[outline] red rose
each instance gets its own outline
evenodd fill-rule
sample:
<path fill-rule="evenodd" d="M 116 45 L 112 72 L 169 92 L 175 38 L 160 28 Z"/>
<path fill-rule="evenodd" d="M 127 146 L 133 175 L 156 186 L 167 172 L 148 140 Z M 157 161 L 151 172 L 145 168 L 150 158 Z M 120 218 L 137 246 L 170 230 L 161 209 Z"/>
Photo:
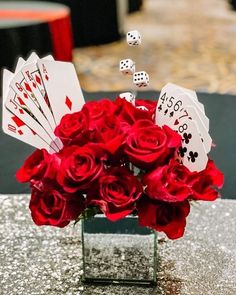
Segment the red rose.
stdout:
<path fill-rule="evenodd" d="M 115 101 L 117 108 L 115 112 L 116 115 L 121 121 L 126 123 L 127 124 L 132 125 L 138 120 L 142 119 L 153 120 L 152 115 L 151 113 L 137 108 L 134 106 L 129 102 L 122 98 L 118 97 Z"/>
<path fill-rule="evenodd" d="M 60 227 L 64 227 L 70 223 L 70 221 L 75 220 L 83 212 L 84 208 L 84 199 L 82 195 L 78 194 L 73 194 L 63 193 L 63 194 L 56 190 L 48 187 L 47 186 L 43 192 L 35 188 L 32 189 L 32 193 L 29 207 L 31 211 L 32 218 L 36 225 L 48 225 Z"/>
<path fill-rule="evenodd" d="M 75 142 L 80 145 L 84 145 L 88 141 L 89 118 L 88 113 L 80 111 L 74 113 L 63 116 L 61 120 L 59 125 L 56 128 L 54 133 L 57 136 L 61 139 L 64 144 L 72 144 Z"/>
<path fill-rule="evenodd" d="M 98 101 L 93 101 L 85 103 L 82 109 L 82 112 L 88 113 L 90 120 L 90 127 L 92 127 L 96 126 L 96 122 L 104 119 L 102 118 L 108 114 L 110 115 L 113 114 L 116 108 L 116 105 L 110 100 L 105 98 Z"/>
<path fill-rule="evenodd" d="M 163 231 L 171 239 L 175 239 L 179 238 L 183 236 L 186 224 L 186 218 L 190 211 L 190 206 L 188 201 L 170 203 L 168 202 L 154 201 L 145 196 L 139 200 L 137 205 L 139 220 L 139 225 L 144 226 L 150 227 L 158 231 Z"/>
<path fill-rule="evenodd" d="M 172 156 L 174 152 L 181 144 L 181 136 L 167 126 L 163 126 L 163 128 L 161 128 L 152 122 L 148 120 L 138 120 L 132 127 L 126 141 L 125 152 L 128 156 L 131 162 L 139 168 L 144 169 L 151 168 L 158 164 L 164 164 L 166 160 Z"/>
<path fill-rule="evenodd" d="M 195 172 L 190 175 L 188 180 L 192 187 L 193 195 L 192 194 L 193 199 L 197 200 L 201 200 L 212 201 L 219 197 L 219 193 L 216 188 L 220 189 L 223 185 L 224 181 L 224 176 L 222 172 L 217 168 L 212 160 L 209 160 L 207 166 L 203 171 L 199 172 Z"/>
<path fill-rule="evenodd" d="M 148 111 L 150 115 L 150 116 L 153 120 L 156 111 L 157 101 L 148 100 L 140 99 L 135 99 L 135 106 L 138 107 L 145 107 Z"/>
<path fill-rule="evenodd" d="M 61 155 L 62 159 L 60 168 L 58 172 L 57 179 L 58 182 L 66 192 L 72 193 L 78 190 L 84 190 L 90 187 L 93 183 L 96 180 L 103 170 L 102 156 L 102 152 L 99 147 L 95 145 L 91 147 L 87 146 L 80 147 L 74 146 L 68 147 L 63 150 Z"/>
<path fill-rule="evenodd" d="M 48 176 L 53 178 L 53 170 L 52 172 L 53 168 L 55 173 L 57 170 L 56 164 L 59 160 L 56 154 L 54 154 L 50 155 L 45 149 L 40 149 L 42 150 L 37 150 L 31 155 L 26 159 L 22 167 L 17 171 L 16 176 L 16 177 L 19 182 L 28 182 L 32 180 L 38 180 Z"/>
<path fill-rule="evenodd" d="M 145 191 L 147 195 L 151 198 L 155 200 L 159 200 L 169 202 L 178 202 L 183 201 L 189 197 L 192 193 L 192 190 L 190 186 L 187 181 L 188 177 L 191 173 L 185 166 L 181 165 L 174 160 L 172 160 L 168 165 L 156 168 L 156 169 L 144 175 L 143 182 L 146 187 Z"/>
<path fill-rule="evenodd" d="M 97 195 L 96 189 L 89 193 L 89 199 L 92 199 L 91 203 L 95 205 L 99 205 L 100 209 L 106 216 L 109 220 L 114 221 L 123 218 L 132 212 L 135 208 L 135 203 L 141 195 L 142 191 L 142 186 L 137 177 L 134 176 L 131 172 L 126 169 L 122 167 L 114 167 L 107 170 L 99 179 L 99 199 L 96 199 Z M 95 197 L 95 199 L 92 198 Z"/>
<path fill-rule="evenodd" d="M 100 146 L 111 154 L 113 155 L 117 153 L 124 146 L 125 140 L 125 135 L 126 129 L 121 123 L 119 119 L 114 115 L 111 115 L 107 114 L 109 115 L 104 115 L 102 120 L 98 121 L 97 120 L 96 129 L 96 133 L 94 141 L 100 144 Z"/>

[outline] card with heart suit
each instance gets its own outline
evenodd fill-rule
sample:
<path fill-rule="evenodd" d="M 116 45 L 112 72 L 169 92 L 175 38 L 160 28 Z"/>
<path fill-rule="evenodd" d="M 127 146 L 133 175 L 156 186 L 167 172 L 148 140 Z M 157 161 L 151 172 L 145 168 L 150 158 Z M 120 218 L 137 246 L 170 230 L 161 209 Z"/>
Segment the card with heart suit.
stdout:
<path fill-rule="evenodd" d="M 196 109 L 207 130 L 209 131 L 209 120 L 204 113 L 204 109 L 203 105 L 194 99 L 188 94 L 180 90 L 178 86 L 168 83 L 162 90 L 158 101 L 158 105 L 156 111 L 156 121 L 159 126 L 162 126 L 171 122 L 175 120 L 177 114 L 183 111 L 186 105 L 193 105 Z"/>
<path fill-rule="evenodd" d="M 168 126 L 179 133 L 179 126 L 181 126 L 183 121 L 187 120 L 187 119 L 191 120 L 194 119 L 197 125 L 197 128 L 199 132 L 204 148 L 207 154 L 208 153 L 209 153 L 211 149 L 212 145 L 212 139 L 207 130 L 199 115 L 194 106 L 186 106 L 184 110 L 178 115 L 176 116 L 175 121 L 172 121 L 168 123 Z"/>
<path fill-rule="evenodd" d="M 46 91 L 49 99 L 54 119 L 57 125 L 59 124 L 62 117 L 66 114 L 75 112 L 80 110 L 85 103 L 82 91 L 77 76 L 74 66 L 70 63 L 64 62 L 57 62 L 53 61 L 39 60 L 37 63 L 43 82 Z"/>
<path fill-rule="evenodd" d="M 14 74 L 7 70 L 3 70 L 3 93 L 2 97 L 3 97 L 2 120 L 3 121 L 2 126 L 4 133 L 5 133 L 13 137 L 30 145 L 40 149 L 44 148 L 48 150 L 48 152 L 53 153 L 56 151 L 51 147 L 25 124 L 25 123 L 12 113 L 6 108 L 4 106 L 6 96 L 9 89 L 9 85 L 12 78 L 13 78 Z"/>
<path fill-rule="evenodd" d="M 209 128 L 209 120 L 203 111 L 204 109 L 198 101 L 196 96 L 190 91 L 170 83 L 169 83 L 162 89 L 156 110 L 156 121 L 159 126 L 167 125 L 181 135 L 182 139 L 182 147 L 180 153 L 182 156 L 181 162 L 185 165 L 192 171 L 200 171 L 205 168 L 208 160 L 207 154 L 210 152 L 212 144 L 212 140 L 208 132 Z M 193 151 L 195 147 L 197 150 Z"/>

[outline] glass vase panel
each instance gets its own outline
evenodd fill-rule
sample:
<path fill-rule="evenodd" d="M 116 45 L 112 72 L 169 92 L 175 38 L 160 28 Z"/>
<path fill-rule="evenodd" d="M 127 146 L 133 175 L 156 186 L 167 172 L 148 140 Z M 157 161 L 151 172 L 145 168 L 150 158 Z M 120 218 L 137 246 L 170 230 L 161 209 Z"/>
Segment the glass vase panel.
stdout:
<path fill-rule="evenodd" d="M 130 215 L 116 222 L 111 222 L 103 214 L 97 214 L 94 218 L 86 220 L 82 220 L 83 275 L 83 281 L 87 283 L 132 284 L 151 286 L 156 284 L 156 270 L 157 266 L 156 251 L 156 232 L 148 228 L 139 226 L 137 216 Z"/>

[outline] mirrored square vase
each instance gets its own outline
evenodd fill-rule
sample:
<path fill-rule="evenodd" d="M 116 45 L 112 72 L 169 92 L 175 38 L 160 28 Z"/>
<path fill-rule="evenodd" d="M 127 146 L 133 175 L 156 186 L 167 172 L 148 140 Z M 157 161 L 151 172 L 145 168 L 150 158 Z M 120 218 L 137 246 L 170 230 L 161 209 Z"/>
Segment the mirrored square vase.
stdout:
<path fill-rule="evenodd" d="M 130 215 L 116 222 L 111 222 L 102 214 L 98 214 L 93 219 L 82 220 L 82 240 L 83 262 L 83 282 L 88 283 L 113 284 L 140 285 L 151 286 L 156 285 L 157 257 L 157 241 L 156 232 L 148 228 L 139 226 L 137 216 Z"/>

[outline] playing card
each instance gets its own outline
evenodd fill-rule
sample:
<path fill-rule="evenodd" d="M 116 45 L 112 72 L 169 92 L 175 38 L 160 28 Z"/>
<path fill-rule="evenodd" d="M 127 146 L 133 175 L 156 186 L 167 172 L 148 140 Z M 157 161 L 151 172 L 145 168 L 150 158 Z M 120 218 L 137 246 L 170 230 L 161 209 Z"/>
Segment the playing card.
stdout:
<path fill-rule="evenodd" d="M 185 88 L 171 83 L 166 84 L 169 85 L 167 84 L 171 85 L 175 85 L 174 86 L 179 88 L 179 89 L 185 93 L 188 93 L 192 98 L 193 99 L 196 101 L 198 101 L 197 95 L 196 92 L 190 89 Z M 203 105 L 203 109 L 204 111 L 204 107 Z"/>
<path fill-rule="evenodd" d="M 168 121 L 174 119 L 175 112 L 182 111 L 183 107 L 183 104 L 187 104 L 189 105 L 193 104 L 199 112 L 202 119 L 206 125 L 207 129 L 209 129 L 209 121 L 206 117 L 204 111 L 204 106 L 200 103 L 198 101 L 194 95 L 190 95 L 191 90 L 185 91 L 183 91 L 187 89 L 185 89 L 174 84 L 170 83 L 169 83 L 165 86 L 164 86 L 161 92 L 160 97 L 158 101 L 157 114 L 157 119 L 161 121 L 157 123 L 163 125 L 168 119 Z"/>
<path fill-rule="evenodd" d="M 36 62 L 34 63 L 28 64 L 21 69 L 21 71 L 25 79 L 29 86 L 28 88 L 28 92 L 37 103 L 40 107 L 40 108 L 44 115 L 47 119 L 52 129 L 54 130 L 56 126 L 56 123 L 52 113 L 50 103 L 47 96 L 46 92 L 44 88 L 37 64 Z M 47 56 L 42 60 L 53 60 L 53 58 L 50 54 L 49 56 Z"/>
<path fill-rule="evenodd" d="M 195 171 L 199 172 L 205 169 L 208 161 L 208 157 L 203 145 L 196 123 L 194 120 L 193 120 L 188 119 L 183 121 L 181 125 L 178 128 L 179 135 L 180 133 L 182 137 L 182 146 L 177 153 L 177 157 L 178 161 L 184 165 L 191 171 Z"/>
<path fill-rule="evenodd" d="M 82 91 L 80 86 L 75 69 L 72 63 L 64 62 L 53 61 L 39 60 L 37 63 L 43 82 L 45 88 L 49 99 L 52 110 L 53 116 L 57 125 L 59 124 L 62 117 L 66 114 L 75 112 L 80 110 L 85 102 Z"/>
<path fill-rule="evenodd" d="M 7 109 L 6 109 L 4 105 L 8 90 L 9 90 L 9 83 L 13 76 L 13 73 L 9 72 L 8 70 L 4 70 L 3 73 L 3 93 L 2 98 L 3 96 L 2 117 L 2 126 L 4 133 L 5 133 L 15 138 L 35 147 L 40 149 L 44 148 L 48 150 L 48 152 L 52 153 L 56 151 L 51 147 L 42 139 L 34 132 L 22 121 L 16 116 L 13 114 Z M 23 61 L 22 65 L 25 62 Z"/>
<path fill-rule="evenodd" d="M 27 108 L 25 106 L 21 101 L 15 92 L 10 88 L 7 97 L 5 101 L 5 107 L 21 121 L 25 124 L 51 147 L 56 151 L 59 151 L 58 147 L 54 141 L 56 138 L 55 135 L 53 140 L 49 135 L 37 121 L 27 112 Z M 19 100 L 22 104 L 23 105 L 19 104 L 18 103 Z M 3 107 L 4 109 L 4 104 Z"/>
<path fill-rule="evenodd" d="M 40 73 L 38 68 L 37 61 L 36 63 L 30 64 L 29 63 L 28 67 L 22 69 L 23 74 L 28 82 L 30 80 L 35 83 L 33 86 L 34 89 L 36 84 L 37 88 L 44 99 L 50 109 L 51 113 L 52 111 L 48 97 L 48 96 L 44 87 L 43 81 Z M 54 118 L 55 126 L 56 124 L 55 120 Z M 47 57 L 48 58 L 43 58 L 51 60 Z M 33 79 L 33 80 L 31 79 L 32 77 Z M 41 99 L 40 96 L 39 99 Z M 52 59 L 53 61 L 53 58 Z"/>
<path fill-rule="evenodd" d="M 16 74 L 20 71 L 23 66 L 29 63 L 36 62 L 39 58 L 39 56 L 34 52 L 32 52 L 27 59 L 28 60 L 24 60 L 21 56 L 18 60 L 17 65 L 15 70 L 15 74 Z"/>
<path fill-rule="evenodd" d="M 38 102 L 35 98 L 34 94 L 31 88 L 27 82 L 26 81 L 22 73 L 18 72 L 11 81 L 10 86 L 16 94 L 14 97 L 14 103 L 21 107 L 23 107 L 25 112 L 26 112 L 37 121 L 51 138 L 53 140 L 57 139 L 56 138 L 54 134 L 54 129 L 46 118 Z M 6 105 L 8 108 L 9 104 L 6 100 Z"/>
<path fill-rule="evenodd" d="M 173 89 L 178 90 L 186 94 L 193 100 L 197 103 L 198 103 L 198 105 L 200 109 L 203 113 L 205 113 L 205 109 L 203 104 L 198 101 L 198 98 L 196 92 L 190 89 L 185 88 L 175 84 L 171 83 L 167 83 L 163 88 L 163 90 L 169 90 Z"/>
<path fill-rule="evenodd" d="M 212 143 L 212 139 L 209 134 L 205 126 L 200 117 L 198 112 L 195 108 L 194 106 L 186 106 L 184 110 L 178 114 L 180 115 L 178 116 L 176 116 L 174 123 L 172 126 L 168 126 L 170 127 L 174 130 L 178 130 L 178 128 L 182 123 L 183 121 L 188 119 L 193 120 L 195 121 L 205 149 L 206 153 L 209 153 L 211 149 Z"/>
<path fill-rule="evenodd" d="M 186 106 L 190 106 L 190 105 L 194 106 L 197 111 L 208 132 L 209 129 L 209 120 L 203 112 L 199 106 L 203 105 L 182 91 L 174 85 L 169 83 L 162 90 L 159 98 L 158 103 L 156 110 L 156 122 L 159 126 L 163 126 L 164 124 L 168 125 L 172 125 L 176 118 L 180 113 L 184 111 Z"/>
<path fill-rule="evenodd" d="M 26 61 L 21 57 L 19 57 L 19 58 L 16 65 L 15 72 L 16 74 L 19 70 L 20 72 L 21 67 L 25 64 Z M 12 76 L 9 81 L 10 83 L 10 80 L 14 77 Z M 3 75 L 4 77 L 4 72 Z M 8 86 L 9 88 L 9 83 Z"/>

